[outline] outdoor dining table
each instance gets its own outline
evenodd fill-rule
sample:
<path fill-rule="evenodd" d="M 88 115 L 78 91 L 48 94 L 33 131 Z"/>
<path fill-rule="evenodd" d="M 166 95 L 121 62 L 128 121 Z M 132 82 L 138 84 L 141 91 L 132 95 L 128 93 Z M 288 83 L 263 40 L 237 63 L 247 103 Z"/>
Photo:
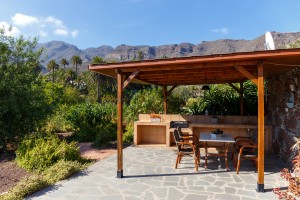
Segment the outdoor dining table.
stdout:
<path fill-rule="evenodd" d="M 228 151 L 230 144 L 235 142 L 234 138 L 228 133 L 224 133 L 220 135 L 216 135 L 211 133 L 205 132 L 201 132 L 200 134 L 199 141 L 204 143 L 205 153 L 205 169 L 207 169 L 207 159 L 209 155 L 221 157 L 224 157 L 225 161 L 226 169 L 228 172 Z M 219 146 L 224 147 L 224 152 L 215 154 L 209 154 L 208 149 L 210 147 L 221 147 Z M 214 146 L 207 144 L 212 142 L 217 143 L 221 143 L 220 145 Z"/>

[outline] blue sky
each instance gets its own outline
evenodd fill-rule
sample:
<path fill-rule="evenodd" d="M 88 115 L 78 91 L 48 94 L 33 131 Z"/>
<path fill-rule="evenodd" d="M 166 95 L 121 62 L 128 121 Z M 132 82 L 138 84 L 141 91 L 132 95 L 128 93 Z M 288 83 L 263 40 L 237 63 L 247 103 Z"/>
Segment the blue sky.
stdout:
<path fill-rule="evenodd" d="M 262 35 L 267 31 L 286 32 L 300 32 L 300 0 L 294 0 L 181 0 L 71 0 L 0 0 L 0 27 L 12 25 L 14 30 L 9 34 L 14 36 L 39 37 L 39 42 L 46 42 L 54 40 L 64 41 L 77 46 L 82 49 L 104 45 L 116 46 L 121 44 L 134 45 L 154 45 L 173 44 L 185 42 L 197 44 L 203 41 L 210 41 L 220 39 L 253 39 Z"/>

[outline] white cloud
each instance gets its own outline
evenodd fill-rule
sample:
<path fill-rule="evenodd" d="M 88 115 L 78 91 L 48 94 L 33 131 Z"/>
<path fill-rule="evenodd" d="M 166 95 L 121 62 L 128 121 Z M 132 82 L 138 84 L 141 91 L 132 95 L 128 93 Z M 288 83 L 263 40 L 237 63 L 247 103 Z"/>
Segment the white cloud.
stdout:
<path fill-rule="evenodd" d="M 21 14 L 22 13 L 19 13 L 15 14 L 12 18 L 12 20 L 15 25 L 23 27 L 28 25 L 35 24 L 39 22 L 38 18 L 27 15 Z"/>
<path fill-rule="evenodd" d="M 40 17 L 32 16 L 20 13 L 17 13 L 11 17 L 11 21 L 9 23 L 13 24 L 12 30 L 8 33 L 8 31 L 6 31 L 7 33 L 13 36 L 17 36 L 21 34 L 21 30 L 24 35 L 31 37 L 29 36 L 36 37 L 36 36 L 45 37 L 51 39 L 51 37 L 70 37 L 75 38 L 79 35 L 79 30 L 72 28 L 72 29 L 68 27 L 68 26 L 64 24 L 63 20 L 60 19 L 54 16 L 44 16 Z M 4 22 L 6 23 L 0 21 L 1 22 L 0 26 L 5 26 L 5 30 L 6 30 L 10 27 L 8 23 Z"/>
<path fill-rule="evenodd" d="M 211 30 L 214 32 L 221 33 L 225 35 L 231 32 L 226 28 L 219 28 L 221 29 L 217 29 Z"/>
<path fill-rule="evenodd" d="M 48 33 L 42 30 L 39 32 L 39 33 L 41 37 L 47 37 L 48 35 Z"/>
<path fill-rule="evenodd" d="M 78 30 L 75 30 L 71 32 L 71 36 L 74 38 L 76 38 L 79 32 Z"/>
<path fill-rule="evenodd" d="M 67 30 L 61 29 L 56 29 L 54 32 L 55 35 L 66 36 L 69 34 Z"/>
<path fill-rule="evenodd" d="M 21 32 L 20 31 L 17 27 L 10 26 L 7 22 L 3 21 L 0 21 L 0 28 L 1 28 L 5 30 L 5 34 L 8 36 L 12 36 L 14 37 L 18 36 Z"/>
<path fill-rule="evenodd" d="M 46 22 L 49 23 L 50 23 L 58 27 L 65 27 L 62 21 L 58 19 L 54 18 L 56 17 L 50 16 L 48 18 L 47 16 Z"/>

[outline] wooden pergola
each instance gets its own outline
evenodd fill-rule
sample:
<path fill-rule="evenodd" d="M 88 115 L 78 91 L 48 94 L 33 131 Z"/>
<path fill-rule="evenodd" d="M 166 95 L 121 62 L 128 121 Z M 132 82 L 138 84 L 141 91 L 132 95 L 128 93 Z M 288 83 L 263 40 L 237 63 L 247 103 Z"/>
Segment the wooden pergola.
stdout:
<path fill-rule="evenodd" d="M 116 63 L 111 63 L 95 65 L 90 65 L 89 70 L 109 76 L 117 78 L 118 92 L 117 100 L 118 116 L 117 141 L 118 147 L 117 154 L 118 158 L 117 167 L 117 177 L 122 178 L 123 174 L 122 123 L 122 92 L 131 82 L 149 84 L 154 84 L 162 86 L 164 93 L 164 110 L 167 114 L 167 95 L 178 85 L 220 84 L 227 83 L 241 83 L 241 87 L 237 88 L 242 94 L 242 83 L 247 80 L 250 80 L 257 85 L 258 97 L 258 169 L 257 192 L 263 192 L 264 190 L 264 96 L 264 79 L 271 77 L 276 76 L 300 66 L 300 49 L 282 49 L 280 50 L 273 50 L 212 55 L 174 58 L 124 62 Z M 172 86 L 168 91 L 167 86 Z"/>

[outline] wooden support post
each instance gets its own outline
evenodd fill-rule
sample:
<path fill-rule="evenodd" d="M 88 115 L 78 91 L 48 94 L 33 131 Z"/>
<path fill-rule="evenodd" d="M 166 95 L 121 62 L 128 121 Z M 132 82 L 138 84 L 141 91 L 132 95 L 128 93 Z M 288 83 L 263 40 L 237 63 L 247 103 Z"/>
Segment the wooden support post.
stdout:
<path fill-rule="evenodd" d="M 244 103 L 243 92 L 244 88 L 243 87 L 243 82 L 240 82 L 240 89 L 239 93 L 240 97 L 240 116 L 243 116 L 244 114 Z"/>
<path fill-rule="evenodd" d="M 162 86 L 163 90 L 164 100 L 164 114 L 167 114 L 167 86 Z"/>
<path fill-rule="evenodd" d="M 120 71 L 117 71 L 117 84 L 118 88 L 117 95 L 117 107 L 118 111 L 117 112 L 118 116 L 117 121 L 117 159 L 118 157 L 117 164 L 117 178 L 123 178 L 123 150 L 122 145 L 123 147 L 122 138 L 122 124 L 123 126 L 122 117 L 122 108 L 123 104 L 122 99 L 123 81 L 122 75 Z"/>
<path fill-rule="evenodd" d="M 258 79 L 257 83 L 258 89 L 258 177 L 257 188 L 257 192 L 264 192 L 264 120 L 264 81 L 263 68 L 262 64 L 259 64 L 257 69 L 258 73 Z"/>

